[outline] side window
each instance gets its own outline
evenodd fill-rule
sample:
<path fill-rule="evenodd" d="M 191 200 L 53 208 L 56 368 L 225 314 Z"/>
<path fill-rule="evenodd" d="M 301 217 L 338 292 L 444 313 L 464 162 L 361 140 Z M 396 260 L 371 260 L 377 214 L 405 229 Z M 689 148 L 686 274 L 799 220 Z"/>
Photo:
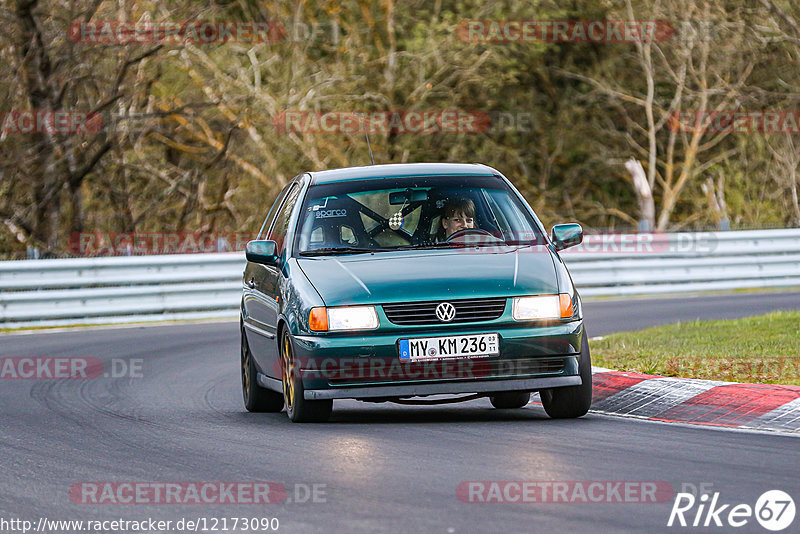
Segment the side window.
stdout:
<path fill-rule="evenodd" d="M 340 239 L 341 243 L 348 245 L 358 245 L 358 240 L 354 233 L 353 228 L 344 225 L 340 227 Z"/>
<path fill-rule="evenodd" d="M 264 221 L 256 239 L 266 239 L 265 235 L 271 226 L 276 217 L 279 210 L 278 209 L 281 205 L 281 203 L 292 185 L 292 183 L 290 183 L 280 192 L 270 209 L 266 218 Z"/>
<path fill-rule="evenodd" d="M 324 240 L 324 235 L 322 227 L 318 227 L 313 230 L 311 234 L 309 243 L 315 245 L 320 245 Z"/>
<path fill-rule="evenodd" d="M 285 248 L 285 240 L 290 220 L 290 216 L 293 208 L 297 201 L 301 188 L 295 185 L 287 194 L 283 203 L 267 236 L 267 240 L 274 240 L 277 244 L 277 253 L 280 255 Z"/>

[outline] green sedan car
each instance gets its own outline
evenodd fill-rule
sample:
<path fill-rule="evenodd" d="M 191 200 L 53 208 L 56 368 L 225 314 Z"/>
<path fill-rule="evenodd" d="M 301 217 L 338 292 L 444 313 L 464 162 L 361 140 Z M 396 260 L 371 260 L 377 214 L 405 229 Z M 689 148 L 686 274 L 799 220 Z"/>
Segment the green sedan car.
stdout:
<path fill-rule="evenodd" d="M 499 171 L 480 164 L 390 164 L 302 173 L 284 188 L 272 207 L 256 239 L 247 244 L 241 308 L 241 372 L 245 409 L 255 412 L 279 412 L 285 407 L 292 422 L 326 421 L 330 416 L 334 399 L 355 399 L 368 402 L 435 403 L 487 397 L 495 408 L 518 409 L 529 403 L 531 392 L 539 392 L 544 409 L 553 418 L 574 418 L 586 414 L 591 404 L 591 363 L 580 298 L 557 251 L 582 242 L 582 228 L 576 224 L 555 225 L 549 235 L 523 197 Z"/>

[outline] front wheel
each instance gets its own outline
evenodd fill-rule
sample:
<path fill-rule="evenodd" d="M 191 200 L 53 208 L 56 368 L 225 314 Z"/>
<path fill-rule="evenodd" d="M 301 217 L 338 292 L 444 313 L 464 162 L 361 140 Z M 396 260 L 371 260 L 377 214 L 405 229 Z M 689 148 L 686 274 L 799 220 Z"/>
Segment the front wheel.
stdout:
<path fill-rule="evenodd" d="M 540 391 L 542 404 L 547 414 L 552 418 L 576 418 L 585 415 L 591 406 L 592 396 L 592 382 L 591 361 L 587 336 L 584 329 L 581 342 L 582 346 L 579 363 L 579 373 L 582 380 L 582 385 L 549 389 Z"/>
<path fill-rule="evenodd" d="M 284 403 L 283 396 L 279 393 L 260 387 L 257 383 L 257 370 L 245 336 L 243 328 L 241 331 L 241 375 L 244 405 L 249 412 L 269 412 L 276 413 L 282 410 Z"/>
<path fill-rule="evenodd" d="M 292 422 L 324 422 L 328 420 L 332 411 L 333 400 L 329 399 L 323 400 L 308 400 L 304 398 L 304 388 L 298 363 L 294 356 L 292 338 L 288 331 L 283 331 L 281 342 L 282 380 L 284 393 L 283 398 L 286 405 L 287 413 Z"/>

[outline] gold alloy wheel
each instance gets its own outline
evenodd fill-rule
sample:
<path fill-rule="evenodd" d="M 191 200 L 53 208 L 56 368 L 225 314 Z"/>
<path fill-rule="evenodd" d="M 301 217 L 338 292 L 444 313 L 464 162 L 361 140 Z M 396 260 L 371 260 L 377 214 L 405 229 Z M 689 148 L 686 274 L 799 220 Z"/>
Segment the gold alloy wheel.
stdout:
<path fill-rule="evenodd" d="M 252 412 L 280 412 L 284 406 L 284 396 L 282 392 L 269 390 L 261 387 L 258 383 L 258 373 L 254 357 L 242 332 L 241 355 L 241 380 L 244 404 L 247 411 Z"/>
<path fill-rule="evenodd" d="M 288 411 L 294 404 L 294 386 L 292 378 L 294 364 L 291 352 L 291 344 L 289 334 L 284 334 L 283 355 L 282 354 L 283 366 L 282 372 L 284 395 L 285 401 Z"/>
<path fill-rule="evenodd" d="M 248 349 L 243 339 L 242 344 L 242 383 L 245 401 L 246 403 L 249 396 L 250 378 L 250 355 Z"/>

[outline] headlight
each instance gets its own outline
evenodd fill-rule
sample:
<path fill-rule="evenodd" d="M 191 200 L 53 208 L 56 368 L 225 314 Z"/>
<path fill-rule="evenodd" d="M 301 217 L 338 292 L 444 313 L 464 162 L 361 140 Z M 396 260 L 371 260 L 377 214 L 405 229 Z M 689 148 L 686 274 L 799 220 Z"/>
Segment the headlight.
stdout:
<path fill-rule="evenodd" d="M 373 329 L 377 328 L 379 323 L 377 313 L 374 306 L 345 306 L 343 307 L 316 307 L 311 310 L 309 318 L 309 326 L 312 331 L 331 331 L 362 330 Z"/>
<path fill-rule="evenodd" d="M 512 306 L 512 315 L 514 319 L 519 321 L 556 319 L 572 317 L 574 312 L 571 297 L 567 294 L 561 294 L 557 295 L 546 295 L 514 298 Z"/>

